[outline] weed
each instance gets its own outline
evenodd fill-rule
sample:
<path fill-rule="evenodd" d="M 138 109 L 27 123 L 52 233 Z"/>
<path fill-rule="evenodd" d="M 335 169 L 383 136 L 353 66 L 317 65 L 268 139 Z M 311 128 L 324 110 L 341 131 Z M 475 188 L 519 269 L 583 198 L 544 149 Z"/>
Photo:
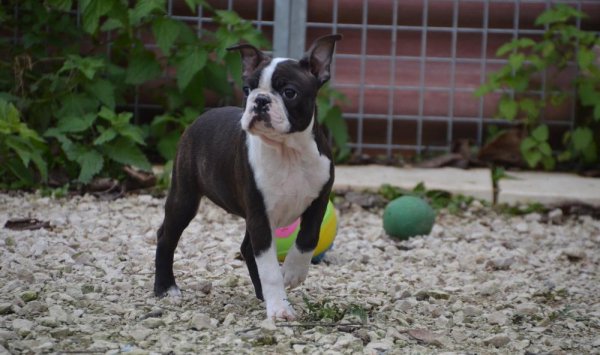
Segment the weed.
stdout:
<path fill-rule="evenodd" d="M 495 206 L 495 210 L 499 213 L 508 215 L 513 216 L 519 216 L 526 215 L 532 213 L 544 213 L 549 209 L 543 205 L 539 203 L 530 203 L 525 205 L 519 205 L 499 204 Z"/>
<path fill-rule="evenodd" d="M 453 194 L 447 191 L 441 190 L 427 190 L 424 183 L 420 182 L 413 189 L 409 190 L 393 186 L 386 184 L 382 185 L 378 192 L 383 197 L 388 200 L 392 200 L 404 196 L 416 196 L 427 200 L 434 209 L 438 211 L 445 208 L 452 214 L 457 214 L 467 208 L 476 199 L 472 197 L 459 194 Z M 483 200 L 481 204 L 486 204 Z"/>
<path fill-rule="evenodd" d="M 50 197 L 56 199 L 66 197 L 68 194 L 70 185 L 68 184 L 62 185 L 64 186 L 54 188 L 48 187 L 43 187 L 39 190 L 40 194 L 44 197 Z"/>
<path fill-rule="evenodd" d="M 341 306 L 334 304 L 327 299 L 313 302 L 305 296 L 302 297 L 305 304 L 307 312 L 305 321 L 319 321 L 326 319 L 336 322 L 341 321 L 347 314 L 356 316 L 360 318 L 362 323 L 366 323 L 368 316 L 367 310 L 362 306 L 355 304 L 350 304 L 346 306 Z"/>

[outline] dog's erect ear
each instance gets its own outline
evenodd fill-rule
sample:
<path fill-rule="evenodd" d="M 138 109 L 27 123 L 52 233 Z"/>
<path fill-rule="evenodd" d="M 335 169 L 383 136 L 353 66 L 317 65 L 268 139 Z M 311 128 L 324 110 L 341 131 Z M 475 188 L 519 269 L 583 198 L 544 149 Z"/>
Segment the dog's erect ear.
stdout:
<path fill-rule="evenodd" d="M 342 39 L 341 34 L 334 34 L 321 37 L 315 40 L 311 47 L 307 52 L 300 62 L 302 66 L 307 68 L 318 80 L 320 86 L 327 82 L 330 77 L 330 66 L 335 47 L 335 42 Z"/>
<path fill-rule="evenodd" d="M 240 52 L 242 59 L 242 76 L 245 80 L 262 62 L 268 60 L 268 57 L 264 55 L 264 53 L 255 47 L 249 44 L 241 44 L 227 48 L 228 51 L 232 51 L 236 50 Z"/>

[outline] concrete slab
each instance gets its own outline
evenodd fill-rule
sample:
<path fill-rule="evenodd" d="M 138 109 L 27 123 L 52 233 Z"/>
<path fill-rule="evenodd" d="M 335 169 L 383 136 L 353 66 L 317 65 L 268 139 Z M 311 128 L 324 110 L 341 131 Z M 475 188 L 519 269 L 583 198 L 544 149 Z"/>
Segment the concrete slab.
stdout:
<path fill-rule="evenodd" d="M 439 189 L 480 199 L 491 201 L 493 194 L 493 188 L 489 169 L 473 169 L 467 170 L 452 168 L 426 169 L 414 168 L 401 168 L 375 165 L 359 166 L 343 166 L 336 166 L 336 177 L 333 189 L 348 189 L 377 190 L 383 183 L 408 189 L 414 188 L 418 183 L 423 182 L 427 189 Z"/>
<path fill-rule="evenodd" d="M 566 202 L 580 202 L 600 206 L 600 179 L 582 177 L 574 174 L 560 173 L 532 172 L 506 172 L 512 178 L 504 179 L 500 179 L 499 184 L 500 189 L 499 196 L 499 202 L 512 204 L 518 202 L 526 203 L 533 202 L 538 202 L 544 204 L 550 204 Z"/>

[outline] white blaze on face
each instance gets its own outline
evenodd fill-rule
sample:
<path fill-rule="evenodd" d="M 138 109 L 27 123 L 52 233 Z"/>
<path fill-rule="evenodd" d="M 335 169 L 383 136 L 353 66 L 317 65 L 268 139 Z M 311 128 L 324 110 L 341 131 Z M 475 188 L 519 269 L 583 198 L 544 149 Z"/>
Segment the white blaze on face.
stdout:
<path fill-rule="evenodd" d="M 241 124 L 243 129 L 253 134 L 263 135 L 269 138 L 275 139 L 279 136 L 288 133 L 291 127 L 288 118 L 287 110 L 280 94 L 274 91 L 272 85 L 272 77 L 278 64 L 285 61 L 292 60 L 287 58 L 275 58 L 262 70 L 258 87 L 252 90 L 247 99 L 246 108 L 241 120 Z M 268 108 L 269 122 L 272 128 L 265 125 L 263 121 L 255 122 L 250 130 L 251 124 L 255 116 L 254 110 L 256 105 L 255 101 L 258 95 L 263 95 L 270 98 L 271 103 L 267 105 Z"/>

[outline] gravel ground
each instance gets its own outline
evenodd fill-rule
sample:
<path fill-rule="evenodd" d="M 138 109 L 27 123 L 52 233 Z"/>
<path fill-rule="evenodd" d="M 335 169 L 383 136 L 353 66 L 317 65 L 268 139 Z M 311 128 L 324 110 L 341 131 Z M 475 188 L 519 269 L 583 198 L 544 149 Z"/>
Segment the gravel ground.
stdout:
<path fill-rule="evenodd" d="M 161 222 L 163 199 L 139 194 L 108 202 L 91 196 L 51 199 L 32 194 L 18 195 L 0 194 L 0 353 L 82 352 L 269 353 L 364 353 L 368 354 L 421 353 L 600 353 L 600 221 L 585 216 L 565 217 L 557 210 L 547 214 L 531 214 L 521 217 L 502 216 L 475 203 L 459 217 L 442 212 L 431 235 L 397 243 L 384 235 L 381 226 L 382 209 L 366 210 L 348 203 L 340 214 L 339 232 L 334 246 L 323 262 L 312 267 L 305 284 L 289 293 L 300 316 L 299 322 L 274 324 L 265 319 L 264 306 L 255 298 L 247 271 L 237 254 L 243 233 L 243 223 L 204 200 L 197 216 L 185 232 L 176 255 L 175 274 L 184 293 L 182 299 L 156 299 L 151 295 L 156 230 Z M 8 219 L 30 217 L 49 222 L 49 226 L 36 230 L 20 231 L 1 228 Z"/>

